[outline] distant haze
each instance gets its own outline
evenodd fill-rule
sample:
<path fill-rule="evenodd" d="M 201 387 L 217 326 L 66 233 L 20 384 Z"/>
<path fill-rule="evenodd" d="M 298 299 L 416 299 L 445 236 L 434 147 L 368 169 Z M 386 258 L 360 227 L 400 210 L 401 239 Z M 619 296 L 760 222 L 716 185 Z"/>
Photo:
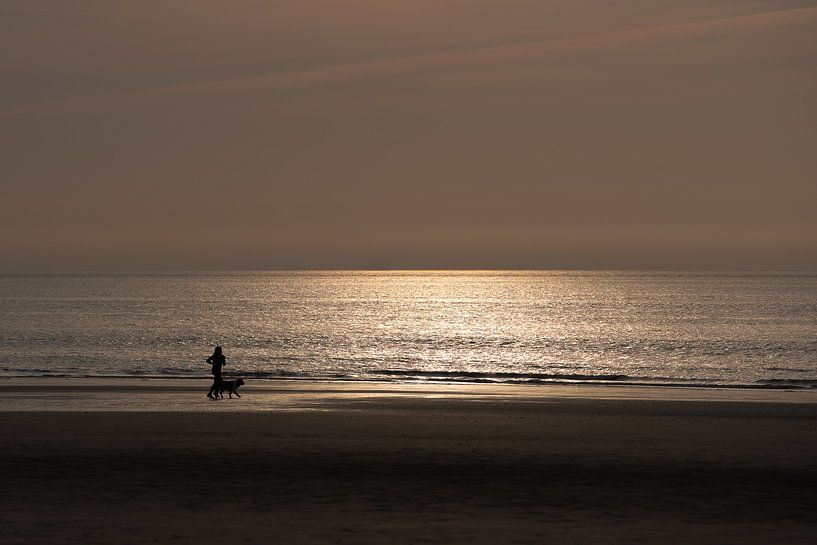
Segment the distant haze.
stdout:
<path fill-rule="evenodd" d="M 115 269 L 426 268 L 817 269 L 817 0 L 307 0 L 124 0 L 9 0 L 0 2 L 0 175 L 3 209 L 0 219 L 0 271 Z"/>

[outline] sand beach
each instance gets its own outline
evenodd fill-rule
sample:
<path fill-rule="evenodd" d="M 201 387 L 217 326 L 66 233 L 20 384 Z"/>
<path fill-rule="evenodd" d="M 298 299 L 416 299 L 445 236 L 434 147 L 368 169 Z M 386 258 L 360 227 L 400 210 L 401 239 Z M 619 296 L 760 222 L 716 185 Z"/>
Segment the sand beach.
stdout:
<path fill-rule="evenodd" d="M 206 539 L 245 543 L 810 543 L 817 534 L 817 391 L 627 387 L 580 385 L 527 386 L 462 384 L 341 383 L 306 381 L 257 381 L 248 383 L 239 398 L 213 402 L 204 397 L 208 381 L 129 379 L 5 379 L 0 387 L 4 435 L 0 543 L 198 543 Z"/>

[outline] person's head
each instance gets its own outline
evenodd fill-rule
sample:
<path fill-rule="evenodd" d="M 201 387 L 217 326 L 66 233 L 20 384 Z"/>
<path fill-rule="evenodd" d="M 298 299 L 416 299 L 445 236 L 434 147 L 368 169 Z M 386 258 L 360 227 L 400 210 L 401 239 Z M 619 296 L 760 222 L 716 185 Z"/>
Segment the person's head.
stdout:
<path fill-rule="evenodd" d="M 216 346 L 214 352 L 214 354 L 219 355 L 222 353 L 222 347 L 220 346 Z"/>

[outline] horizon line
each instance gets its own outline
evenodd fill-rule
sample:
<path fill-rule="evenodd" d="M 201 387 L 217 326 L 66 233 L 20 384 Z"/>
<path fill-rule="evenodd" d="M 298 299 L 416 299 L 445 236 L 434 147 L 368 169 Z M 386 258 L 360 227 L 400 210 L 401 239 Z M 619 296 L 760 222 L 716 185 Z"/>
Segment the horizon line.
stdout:
<path fill-rule="evenodd" d="M 502 273 L 634 273 L 743 274 L 817 275 L 817 269 L 741 269 L 719 268 L 577 268 L 515 268 L 507 267 L 485 268 L 417 268 L 405 267 L 361 268 L 303 268 L 299 269 L 283 268 L 269 268 L 263 269 L 247 268 L 225 269 L 188 268 L 172 269 L 69 269 L 56 271 L 48 270 L 13 271 L 0 271 L 0 276 L 74 276 L 91 275 L 183 274 L 249 274 L 338 273 Z"/>

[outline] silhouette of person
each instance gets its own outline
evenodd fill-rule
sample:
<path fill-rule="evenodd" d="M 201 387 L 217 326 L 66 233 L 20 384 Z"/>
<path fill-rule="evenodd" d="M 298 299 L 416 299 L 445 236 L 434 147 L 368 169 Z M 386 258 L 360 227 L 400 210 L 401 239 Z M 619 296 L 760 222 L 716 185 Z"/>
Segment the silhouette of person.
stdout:
<path fill-rule="evenodd" d="M 214 352 L 206 361 L 212 365 L 211 371 L 214 377 L 214 381 L 207 395 L 208 398 L 215 399 L 217 386 L 222 382 L 222 369 L 226 364 L 226 359 L 222 352 L 222 346 L 216 346 Z"/>

